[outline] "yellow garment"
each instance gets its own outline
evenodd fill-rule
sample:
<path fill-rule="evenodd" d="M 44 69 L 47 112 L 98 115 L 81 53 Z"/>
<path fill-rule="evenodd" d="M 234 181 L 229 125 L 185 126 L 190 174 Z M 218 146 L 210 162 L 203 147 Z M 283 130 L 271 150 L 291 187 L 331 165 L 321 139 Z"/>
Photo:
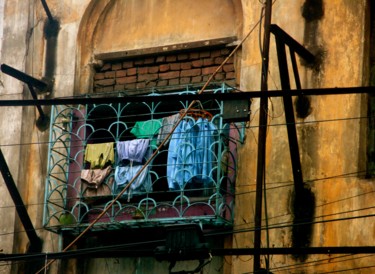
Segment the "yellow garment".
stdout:
<path fill-rule="evenodd" d="M 85 161 L 90 163 L 90 169 L 97 168 L 102 168 L 109 162 L 114 163 L 114 144 L 113 142 L 109 142 L 110 143 L 89 144 L 86 146 L 85 157 Z"/>

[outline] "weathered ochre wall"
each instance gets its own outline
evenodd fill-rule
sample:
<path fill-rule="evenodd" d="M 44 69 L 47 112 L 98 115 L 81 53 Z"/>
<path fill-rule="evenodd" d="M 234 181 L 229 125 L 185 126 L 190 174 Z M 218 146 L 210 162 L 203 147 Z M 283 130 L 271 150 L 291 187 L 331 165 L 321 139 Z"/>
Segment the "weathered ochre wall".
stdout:
<path fill-rule="evenodd" d="M 359 164 L 366 155 L 360 146 L 366 138 L 361 127 L 363 121 L 359 118 L 364 112 L 362 105 L 363 95 L 338 95 L 336 96 L 311 96 L 312 113 L 306 119 L 297 119 L 297 129 L 304 179 L 315 194 L 316 204 L 311 246 L 347 246 L 374 245 L 374 229 L 370 218 L 360 218 L 343 221 L 329 221 L 334 219 L 355 217 L 374 213 L 372 206 L 374 199 L 374 182 L 363 179 L 363 168 Z M 293 37 L 322 59 L 321 64 L 312 70 L 300 65 L 300 75 L 303 88 L 349 87 L 365 85 L 363 69 L 369 54 L 365 50 L 365 43 L 369 36 L 365 31 L 365 17 L 366 1 L 323 1 L 323 17 L 314 21 L 306 21 L 302 14 L 304 4 L 320 1 L 304 1 L 276 1 L 273 7 L 273 23 L 277 24 Z M 292 220 L 291 199 L 293 188 L 292 173 L 282 98 L 269 99 L 270 104 L 267 135 L 266 175 L 267 189 L 267 212 L 269 225 L 281 225 L 281 228 L 269 230 L 269 247 L 292 247 L 291 224 Z M 253 230 L 253 221 L 256 174 L 257 132 L 259 107 L 258 100 L 254 100 L 253 107 L 254 118 L 247 132 L 246 144 L 241 149 L 239 164 L 239 176 L 237 182 L 236 217 L 236 228 Z M 271 256 L 270 264 L 276 273 L 325 273 L 335 270 L 355 269 L 350 273 L 358 273 L 358 268 L 368 266 L 372 257 L 361 255 L 354 256 L 330 255 L 310 255 L 305 262 L 286 256 Z M 252 54 L 260 51 L 257 36 L 242 49 L 243 55 L 241 85 L 244 90 L 259 90 L 260 84 L 253 86 L 255 82 L 260 83 L 260 62 L 259 54 Z M 280 86 L 274 40 L 271 40 L 269 89 L 280 89 Z M 252 271 L 252 257 L 241 256 L 233 258 L 233 273 L 246 273 Z M 234 247 L 251 247 L 253 243 L 253 233 L 238 233 L 234 237 Z M 250 9 L 255 15 L 260 14 L 261 5 L 253 5 Z M 262 235 L 262 246 L 266 246 L 266 230 Z M 361 273 L 372 273 L 373 269 L 363 268 Z M 259 16 L 252 19 L 254 24 Z M 254 79 L 253 83 L 245 79 Z M 263 267 L 266 261 L 262 258 Z M 251 12 L 244 8 L 245 12 Z"/>
<path fill-rule="evenodd" d="M 232 1 L 228 0 L 212 1 L 208 0 L 200 1 L 181 1 L 175 2 L 166 0 L 160 1 L 112 1 L 107 0 L 98 2 L 92 1 L 83 16 L 78 36 L 78 48 L 75 93 L 85 93 L 92 90 L 92 77 L 88 77 L 93 74 L 93 65 L 95 65 L 95 54 L 124 51 L 191 42 L 206 40 L 225 37 L 238 36 L 241 28 L 241 19 L 236 18 L 241 15 L 239 0 Z M 212 12 L 207 13 L 208 9 Z"/>
<path fill-rule="evenodd" d="M 51 12 L 60 22 L 54 83 L 51 98 L 86 93 L 92 90 L 92 74 L 95 53 L 109 52 L 150 47 L 236 35 L 241 40 L 259 21 L 262 1 L 254 0 L 231 1 L 227 0 L 180 1 L 112 0 L 47 0 Z M 361 171 L 360 163 L 365 156 L 361 146 L 365 139 L 362 120 L 353 118 L 363 115 L 363 96 L 357 95 L 311 96 L 312 113 L 306 118 L 296 120 L 304 179 L 311 187 L 316 199 L 315 222 L 373 214 L 374 182 L 356 175 Z M 369 34 L 365 33 L 365 18 L 366 0 L 323 0 L 323 17 L 307 22 L 302 15 L 304 4 L 318 1 L 296 0 L 275 0 L 272 21 L 322 59 L 320 65 L 313 69 L 299 65 L 302 88 L 361 86 L 367 72 L 363 70 L 368 57 L 365 47 Z M 40 132 L 34 126 L 37 113 L 34 107 L 19 108 L 1 108 L 0 117 L 0 144 L 37 231 L 44 241 L 43 251 L 58 251 L 60 242 L 57 236 L 42 229 L 44 185 L 47 154 L 48 131 Z M 280 98 L 270 99 L 269 124 L 267 135 L 267 209 L 269 225 L 286 225 L 282 228 L 269 230 L 270 247 L 291 247 L 291 227 L 292 213 L 290 205 L 293 182 L 283 106 Z M 44 74 L 45 41 L 43 34 L 45 15 L 40 1 L 25 1 L 5 0 L 4 29 L 1 53 L 2 61 L 40 79 Z M 246 131 L 246 140 L 239 152 L 235 223 L 234 230 L 249 229 L 250 232 L 234 233 L 232 247 L 253 247 L 253 222 L 257 148 L 259 100 L 253 100 L 251 122 Z M 315 223 L 313 227 L 311 246 L 374 245 L 375 235 L 372 218 L 358 218 L 344 221 Z M 290 256 L 271 256 L 271 271 L 279 273 L 323 273 L 367 266 L 373 257 L 365 256 L 311 255 L 304 264 Z M 235 57 L 241 90 L 259 90 L 261 65 L 259 45 L 259 28 L 256 27 Z M 12 233 L 24 230 L 15 217 L 14 206 L 3 183 L 1 182 L 0 218 L 7 221 L 1 223 L 1 248 L 5 253 L 26 251 L 27 239 L 24 233 Z M 104 273 L 108 266 L 115 272 L 130 266 L 128 270 L 155 268 L 150 273 L 163 273 L 166 265 L 147 260 L 123 259 L 118 265 L 116 260 L 94 260 L 87 267 L 87 273 Z M 252 273 L 252 256 L 234 256 L 223 261 L 218 258 L 204 273 Z M 15 99 L 30 98 L 29 91 L 19 82 L 1 73 L 0 95 L 2 99 Z M 269 89 L 280 89 L 280 85 L 274 40 L 271 38 Z M 78 272 L 73 263 L 65 273 Z M 10 266 L 1 266 L 1 273 L 9 273 Z M 56 273 L 60 263 L 55 263 L 50 273 Z M 373 268 L 367 268 L 360 273 L 373 273 Z M 266 233 L 263 233 L 262 246 L 266 246 Z M 14 265 L 14 274 L 19 271 Z"/>
<path fill-rule="evenodd" d="M 1 11 L 0 18 L 2 30 L 1 62 L 21 70 L 25 69 L 25 56 L 27 49 L 25 41 L 25 34 L 27 31 L 28 5 L 28 1 L 20 1 L 16 3 L 1 3 Z M 8 164 L 9 169 L 13 178 L 16 182 L 19 174 L 20 148 L 19 144 L 21 141 L 20 129 L 22 120 L 22 108 L 2 107 L 0 114 L 0 141 L 1 149 Z M 12 253 L 14 240 L 15 206 L 10 196 L 2 176 L 0 179 L 0 190 L 1 194 L 0 205 L 0 218 L 1 222 L 0 231 L 0 249 L 5 253 Z M 0 94 L 1 100 L 12 99 L 22 99 L 23 87 L 19 81 L 1 74 L 0 78 L 1 82 L 0 87 Z M 9 273 L 11 265 L 1 264 L 0 269 L 0 273 Z M 11 29 L 19 31 L 6 31 Z"/>

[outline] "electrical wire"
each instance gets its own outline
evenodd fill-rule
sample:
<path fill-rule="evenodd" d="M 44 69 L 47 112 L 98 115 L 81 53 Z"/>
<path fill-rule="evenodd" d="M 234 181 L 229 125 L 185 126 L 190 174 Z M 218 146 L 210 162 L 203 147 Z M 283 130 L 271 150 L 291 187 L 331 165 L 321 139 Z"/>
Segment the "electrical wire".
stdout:
<path fill-rule="evenodd" d="M 97 218 L 70 243 L 67 247 L 63 249 L 63 252 L 67 250 L 74 244 L 94 225 L 106 212 L 125 192 L 135 180 L 139 175 L 148 165 L 153 159 L 156 155 L 160 149 L 169 138 L 177 127 L 178 125 L 191 108 L 192 108 L 196 101 L 194 99 L 189 105 L 185 111 L 181 116 L 178 121 L 174 126 L 171 131 L 161 143 L 150 158 L 146 162 L 143 166 L 135 175 L 130 181 L 127 185 L 118 195 L 108 206 L 103 212 L 99 214 Z M 216 74 L 233 55 L 250 35 L 259 23 L 259 20 L 252 29 L 232 51 L 228 56 L 208 79 L 198 93 L 199 94 L 203 93 L 206 88 L 213 79 Z M 51 259 L 43 268 L 39 270 L 36 274 L 40 273 L 42 271 L 55 261 Z"/>
<path fill-rule="evenodd" d="M 347 118 L 343 119 L 339 119 L 342 120 L 357 119 L 355 118 Z M 269 125 L 271 126 L 284 125 L 286 124 L 273 124 L 275 125 Z M 39 144 L 39 145 L 43 143 L 40 142 L 35 143 L 33 144 Z M 12 146 L 10 145 L 0 145 L 0 147 L 3 146 Z M 342 214 L 347 213 L 345 212 L 343 213 L 334 213 L 337 214 Z M 25 145 L 23 144 L 13 144 L 16 145 Z M 335 121 L 333 120 L 328 120 L 331 121 Z M 335 273 L 333 272 L 328 272 L 331 273 Z M 46 142 L 44 143 L 48 143 L 50 142 Z M 311 122 L 310 120 L 309 124 Z M 302 122 L 305 123 L 307 122 Z M 360 117 L 359 119 L 361 119 Z M 322 122 L 321 120 L 320 122 Z M 324 178 L 323 180 L 325 180 Z M 42 227 L 41 229 L 43 229 Z M 373 267 L 372 265 L 371 267 Z"/>
<path fill-rule="evenodd" d="M 282 272 L 289 271 L 295 271 L 301 269 L 306 269 L 306 267 L 315 267 L 323 265 L 332 264 L 343 263 L 341 262 L 357 260 L 361 259 L 375 256 L 375 255 L 371 255 L 359 256 L 355 254 L 349 254 L 347 255 L 343 255 L 331 257 L 332 256 L 326 255 L 330 257 L 329 258 L 316 260 L 312 261 L 303 262 L 284 266 L 276 267 L 272 269 L 273 272 L 277 272 L 282 271 Z M 345 258 L 347 259 L 337 260 L 338 259 L 342 259 L 340 258 Z M 352 257 L 348 260 L 347 257 Z"/>
<path fill-rule="evenodd" d="M 365 119 L 371 119 L 375 118 L 374 116 L 360 116 L 358 117 L 350 117 L 342 118 L 328 119 L 324 119 L 309 121 L 302 121 L 294 123 L 297 125 L 303 125 L 317 123 L 337 122 L 344 121 L 358 120 Z M 4 144 L 0 144 L 0 147 L 7 147 L 20 146 L 41 145 L 48 145 L 52 143 L 54 143 L 54 141 L 40 141 L 36 142 L 32 142 Z M 278 123 L 276 124 L 269 124 L 268 127 L 276 127 L 289 125 L 286 123 Z M 255 128 L 259 128 L 259 126 L 255 125 L 251 125 L 253 126 L 247 126 L 243 127 L 238 125 L 238 129 L 249 128 L 247 129 Z M 91 140 L 95 141 L 99 141 L 102 139 L 100 138 L 94 138 Z M 124 137 L 128 137 L 132 135 L 124 135 Z M 276 117 L 270 116 L 274 119 Z M 56 147 L 59 148 L 65 148 L 63 147 Z"/>
<path fill-rule="evenodd" d="M 351 199 L 357 198 L 362 196 L 371 194 L 375 193 L 375 191 L 371 191 L 367 192 L 364 192 L 356 195 L 343 198 L 341 198 L 337 200 L 326 202 L 316 206 L 316 208 L 322 207 L 333 203 L 342 202 Z M 361 173 L 355 172 L 351 172 L 353 173 L 348 173 L 332 176 L 325 177 L 321 178 L 317 178 L 308 182 L 312 183 L 310 182 L 315 182 L 324 181 L 337 178 L 345 178 L 351 175 L 352 175 L 356 176 Z M 293 186 L 293 182 L 280 182 L 272 184 L 282 184 L 289 183 L 286 185 L 275 187 L 268 188 L 268 190 L 275 190 L 281 187 L 288 187 Z M 38 206 L 44 206 L 47 204 L 44 202 L 40 203 L 32 203 L 26 204 L 27 207 Z M 238 192 L 238 191 L 234 194 L 233 195 L 234 197 L 251 193 L 254 193 L 254 191 Z M 18 206 L 16 205 L 2 205 L 4 206 L 0 206 L 0 209 L 14 208 Z M 285 216 L 286 215 L 283 215 L 279 216 L 271 217 L 271 219 L 273 218 Z M 337 212 L 339 213 L 335 213 L 335 214 L 339 214 L 343 212 Z M 364 210 L 362 209 L 356 209 L 359 210 Z M 72 198 L 73 200 L 76 198 Z M 271 183 L 266 183 L 269 184 Z"/>

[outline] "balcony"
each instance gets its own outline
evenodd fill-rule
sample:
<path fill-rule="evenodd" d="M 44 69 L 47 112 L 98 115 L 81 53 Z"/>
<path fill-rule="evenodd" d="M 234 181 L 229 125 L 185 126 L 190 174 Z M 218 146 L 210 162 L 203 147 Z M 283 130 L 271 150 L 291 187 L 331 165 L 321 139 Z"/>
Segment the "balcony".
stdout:
<path fill-rule="evenodd" d="M 125 96 L 122 103 L 67 106 L 63 105 L 53 106 L 51 112 L 51 124 L 45 197 L 44 228 L 57 233 L 67 232 L 75 235 L 95 221 L 91 231 L 112 230 L 121 230 L 125 228 L 156 227 L 173 224 L 187 224 L 196 223 L 207 228 L 229 228 L 233 225 L 234 205 L 234 190 L 236 174 L 236 154 L 237 144 L 243 137 L 242 124 L 224 120 L 224 102 L 213 99 L 198 102 L 194 108 L 179 124 L 166 143 L 161 146 L 149 164 L 128 187 L 129 182 L 156 150 L 178 118 L 180 113 L 189 106 L 190 101 L 169 102 L 163 99 L 163 94 L 154 91 L 147 95 L 139 96 L 139 102 L 127 102 Z M 227 93 L 232 91 L 225 85 L 206 91 L 212 93 Z M 158 96 L 161 101 L 143 102 L 143 96 Z M 174 94 L 194 94 L 198 91 L 187 88 Z M 102 211 L 107 211 L 100 219 L 96 220 Z M 124 96 L 120 92 L 114 96 Z"/>

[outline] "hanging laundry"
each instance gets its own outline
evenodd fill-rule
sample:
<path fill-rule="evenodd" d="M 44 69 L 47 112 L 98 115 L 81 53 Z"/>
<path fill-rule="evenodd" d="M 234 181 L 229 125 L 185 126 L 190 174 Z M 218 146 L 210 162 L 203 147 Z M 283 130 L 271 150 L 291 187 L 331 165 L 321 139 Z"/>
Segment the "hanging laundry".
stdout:
<path fill-rule="evenodd" d="M 197 126 L 199 127 L 197 141 L 195 147 L 196 147 L 195 156 L 197 164 L 195 166 L 197 169 L 193 171 L 197 178 L 203 181 L 203 183 L 207 184 L 211 175 L 212 170 L 213 166 L 213 162 L 215 159 L 215 148 L 213 147 L 215 139 L 214 137 L 217 132 L 217 128 L 211 123 L 206 119 L 199 118 L 197 121 Z"/>
<path fill-rule="evenodd" d="M 107 180 L 102 183 L 98 188 L 95 188 L 87 187 L 87 184 L 84 184 L 82 190 L 83 196 L 85 197 L 89 197 L 108 196 L 113 195 L 113 184 L 114 180 L 113 176 L 110 176 Z"/>
<path fill-rule="evenodd" d="M 117 187 L 117 193 L 128 184 L 138 172 L 142 169 L 143 165 L 142 163 L 148 160 L 151 156 L 151 150 L 149 146 L 150 140 L 148 139 L 135 139 L 137 140 L 126 141 L 117 143 L 118 165 L 115 170 L 115 180 Z M 152 185 L 150 176 L 149 171 L 149 166 L 147 166 L 134 180 L 126 192 L 128 195 L 128 199 L 129 201 L 133 194 L 141 194 L 152 191 Z"/>
<path fill-rule="evenodd" d="M 138 163 L 142 163 L 144 157 L 149 147 L 150 140 L 148 139 L 136 139 L 134 140 L 121 142 L 117 142 L 116 149 L 117 147 L 118 161 L 126 160 L 133 161 Z"/>
<path fill-rule="evenodd" d="M 175 190 L 184 189 L 187 184 L 199 182 L 206 185 L 210 180 L 213 167 L 214 157 L 214 149 L 215 135 L 217 130 L 213 123 L 204 118 L 198 118 L 198 120 L 190 119 L 186 119 L 182 120 L 173 133 L 171 139 L 169 146 L 167 164 L 167 175 L 168 185 L 171 190 Z"/>
<path fill-rule="evenodd" d="M 114 163 L 114 145 L 113 141 L 108 143 L 91 144 L 87 144 L 85 152 L 85 156 L 84 160 L 90 164 L 90 169 L 99 168 L 104 168 L 106 165 Z"/>
<path fill-rule="evenodd" d="M 180 115 L 181 114 L 176 114 L 166 117 L 162 118 L 162 124 L 159 130 L 159 131 L 156 144 L 159 146 L 164 140 L 171 132 L 176 123 L 179 121 Z M 169 143 L 170 137 L 165 143 L 165 145 Z"/>
<path fill-rule="evenodd" d="M 108 168 L 102 169 L 85 169 L 81 171 L 81 180 L 86 183 L 88 187 L 97 189 L 102 184 L 106 177 L 110 174 L 112 170 L 111 166 L 106 167 Z"/>
<path fill-rule="evenodd" d="M 133 128 L 130 132 L 137 138 L 151 139 L 151 141 L 150 145 L 151 145 L 155 147 L 156 145 L 156 135 L 157 135 L 162 124 L 162 119 L 151 119 L 153 120 L 141 121 L 136 122 Z"/>
<path fill-rule="evenodd" d="M 176 190 L 183 189 L 185 183 L 189 181 L 193 177 L 194 166 L 196 164 L 194 150 L 195 152 L 195 147 L 196 139 L 198 135 L 198 127 L 196 127 L 194 121 L 190 119 L 183 119 L 177 127 L 172 135 L 171 140 L 169 146 L 167 162 L 167 177 L 169 188 L 172 190 Z"/>
<path fill-rule="evenodd" d="M 147 192 L 152 192 L 152 184 L 151 179 L 149 173 L 149 169 L 147 166 L 137 177 L 132 183 L 127 190 L 126 193 L 128 196 L 128 202 L 130 199 L 134 194 L 140 195 L 138 194 L 143 194 Z M 130 165 L 124 166 L 117 166 L 115 170 L 115 180 L 117 187 L 117 192 L 120 192 L 133 178 L 138 172 L 142 169 L 143 165 L 133 165 L 133 163 L 128 164 Z"/>

